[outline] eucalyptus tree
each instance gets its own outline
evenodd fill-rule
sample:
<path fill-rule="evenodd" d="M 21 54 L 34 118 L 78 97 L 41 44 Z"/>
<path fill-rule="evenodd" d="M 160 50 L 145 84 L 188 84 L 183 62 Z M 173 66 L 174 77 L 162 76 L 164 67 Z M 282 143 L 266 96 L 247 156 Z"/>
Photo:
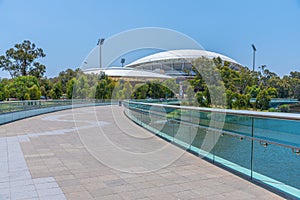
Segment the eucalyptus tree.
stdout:
<path fill-rule="evenodd" d="M 5 54 L 0 56 L 0 68 L 5 71 L 9 72 L 9 73 L 12 78 L 20 76 L 27 76 L 29 75 L 37 77 L 38 79 L 44 76 L 46 69 L 45 65 L 41 64 L 37 60 L 46 56 L 46 54 L 44 53 L 42 48 L 37 48 L 36 45 L 28 40 L 24 40 L 21 44 L 15 44 L 13 48 L 8 49 Z"/>

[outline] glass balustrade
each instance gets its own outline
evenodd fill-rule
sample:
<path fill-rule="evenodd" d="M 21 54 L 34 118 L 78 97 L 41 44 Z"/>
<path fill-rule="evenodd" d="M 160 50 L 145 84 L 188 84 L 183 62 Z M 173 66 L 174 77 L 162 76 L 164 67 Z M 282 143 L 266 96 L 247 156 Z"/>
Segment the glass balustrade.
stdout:
<path fill-rule="evenodd" d="M 104 100 L 86 99 L 74 99 L 72 100 L 36 100 L 22 101 L 18 101 L 0 102 L 0 125 L 6 123 L 21 119 L 46 113 L 68 109 L 89 106 L 95 106 L 104 105 L 117 104 L 118 100 L 108 100 L 102 101 Z"/>
<path fill-rule="evenodd" d="M 269 187 L 295 198 L 300 198 L 300 173 L 299 169 L 300 163 L 300 115 L 295 114 L 277 113 L 268 113 L 245 111 L 238 111 L 217 109 L 175 106 L 141 102 L 126 101 L 122 104 L 126 107 L 125 112 L 132 120 L 156 134 L 177 145 L 211 161 L 228 169 L 238 172 L 244 176 L 264 184 Z"/>

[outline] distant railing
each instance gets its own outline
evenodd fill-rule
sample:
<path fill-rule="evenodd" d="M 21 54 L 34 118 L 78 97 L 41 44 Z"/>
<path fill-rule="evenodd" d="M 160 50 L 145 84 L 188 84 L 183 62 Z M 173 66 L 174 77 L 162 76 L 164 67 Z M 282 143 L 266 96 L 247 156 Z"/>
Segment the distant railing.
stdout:
<path fill-rule="evenodd" d="M 70 100 L 38 100 L 20 101 L 16 101 L 0 102 L 0 125 L 17 120 L 23 119 L 29 117 L 56 111 L 81 107 L 92 106 L 98 106 L 102 105 L 117 104 L 118 100 L 105 100 L 85 99 L 74 99 Z"/>
<path fill-rule="evenodd" d="M 300 114 L 275 113 L 205 108 L 179 106 L 137 102 L 129 101 L 122 102 L 126 108 L 125 112 L 132 120 L 161 137 L 217 164 L 235 171 L 244 175 L 252 180 L 260 182 L 274 189 L 289 198 L 300 198 L 300 175 L 299 171 L 300 161 Z"/>

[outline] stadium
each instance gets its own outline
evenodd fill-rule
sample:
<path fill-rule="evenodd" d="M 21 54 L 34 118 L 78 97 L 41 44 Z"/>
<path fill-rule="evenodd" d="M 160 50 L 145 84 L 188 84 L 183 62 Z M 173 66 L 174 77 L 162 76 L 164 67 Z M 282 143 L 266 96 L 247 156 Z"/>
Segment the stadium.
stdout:
<path fill-rule="evenodd" d="M 187 78 L 194 75 L 192 68 L 192 62 L 198 58 L 204 57 L 209 59 L 218 58 L 222 59 L 222 64 L 228 61 L 230 68 L 237 69 L 242 65 L 233 59 L 221 54 L 204 50 L 188 49 L 181 49 L 179 50 L 173 50 L 156 53 L 143 57 L 132 62 L 128 64 L 123 67 L 111 67 L 105 66 L 102 68 L 94 68 L 90 66 L 86 66 L 84 70 L 85 73 L 92 73 L 97 74 L 103 72 L 110 77 L 116 79 L 123 79 L 133 81 L 137 81 L 141 79 L 146 80 L 151 80 L 175 78 L 178 79 Z"/>

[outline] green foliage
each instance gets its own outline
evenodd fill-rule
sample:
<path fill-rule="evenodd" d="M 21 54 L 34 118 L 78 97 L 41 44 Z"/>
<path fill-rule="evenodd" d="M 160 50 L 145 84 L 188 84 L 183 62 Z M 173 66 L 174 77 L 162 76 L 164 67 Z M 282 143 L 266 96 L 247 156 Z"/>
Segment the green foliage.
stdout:
<path fill-rule="evenodd" d="M 9 80 L 7 79 L 1 79 L 0 77 L 0 101 L 3 101 L 7 98 L 9 98 L 9 94 L 8 90 Z"/>
<path fill-rule="evenodd" d="M 73 90 L 76 80 L 76 78 L 74 78 L 70 79 L 67 83 L 66 93 L 66 97 L 69 99 L 72 99 L 73 95 Z"/>
<path fill-rule="evenodd" d="M 30 100 L 39 100 L 41 96 L 41 92 L 40 88 L 36 85 L 34 85 L 28 89 L 28 93 L 25 94 L 28 94 L 29 92 L 29 96 Z"/>
<path fill-rule="evenodd" d="M 139 99 L 146 99 L 148 94 L 149 86 L 149 84 L 136 84 L 133 90 L 132 97 L 132 98 Z"/>
<path fill-rule="evenodd" d="M 218 102 L 220 100 L 225 96 L 226 98 L 226 103 L 223 107 L 235 109 L 248 109 L 252 107 L 250 103 L 250 98 L 256 98 L 255 108 L 265 110 L 268 109 L 271 98 L 291 98 L 300 99 L 300 72 L 291 72 L 289 76 L 285 76 L 281 78 L 274 73 L 268 70 L 266 66 L 261 66 L 259 71 L 252 72 L 247 67 L 241 67 L 237 70 L 232 68 L 229 63 L 223 62 L 218 58 L 212 59 L 216 67 L 215 69 L 212 63 L 205 58 L 199 58 L 193 63 L 196 76 L 190 81 L 192 88 L 188 88 L 185 90 L 190 102 L 192 98 L 196 99 L 200 106 L 208 106 L 217 107 L 218 105 L 222 105 L 222 101 Z M 222 81 L 220 82 L 218 78 L 217 73 L 221 75 Z M 198 94 L 193 97 L 193 89 Z M 209 98 L 218 103 L 210 102 Z M 222 91 L 222 84 L 226 89 Z"/>
<path fill-rule="evenodd" d="M 37 59 L 42 58 L 46 56 L 41 48 L 37 48 L 35 44 L 30 42 L 29 40 L 24 40 L 21 44 L 17 44 L 12 48 L 6 51 L 5 55 L 0 56 L 0 68 L 2 68 L 2 70 L 8 71 L 12 78 L 20 76 L 26 76 L 28 75 L 37 77 L 38 79 L 42 77 L 46 71 L 46 67 L 42 64 L 36 61 Z"/>
<path fill-rule="evenodd" d="M 31 98 L 31 97 L 34 99 L 39 99 L 41 94 L 40 89 L 40 87 L 37 78 L 33 76 L 20 76 L 18 77 L 10 80 L 7 86 L 7 89 L 6 89 L 8 92 L 7 97 L 16 98 L 17 98 L 20 100 L 27 100 Z"/>
<path fill-rule="evenodd" d="M 285 104 L 284 105 L 280 105 L 279 108 L 280 111 L 283 112 L 289 112 L 290 110 L 290 106 Z"/>
<path fill-rule="evenodd" d="M 55 83 L 53 87 L 50 92 L 50 97 L 53 99 L 57 99 L 61 98 L 62 94 L 62 85 L 60 81 L 56 83 Z"/>
<path fill-rule="evenodd" d="M 269 95 L 267 90 L 265 89 L 263 90 L 261 90 L 258 95 L 256 99 L 256 107 L 259 109 L 264 110 L 268 110 L 269 106 L 269 105 L 271 98 Z"/>
<path fill-rule="evenodd" d="M 279 111 L 275 108 L 269 108 L 269 110 L 267 111 L 272 112 L 277 112 Z"/>
<path fill-rule="evenodd" d="M 259 92 L 260 92 L 260 88 L 258 86 L 254 85 L 250 86 L 247 86 L 245 93 L 249 95 L 250 95 L 251 98 L 256 98 Z"/>
<path fill-rule="evenodd" d="M 196 92 L 195 98 L 199 106 L 210 107 L 210 106 L 219 107 L 224 107 L 226 103 L 225 100 L 225 93 L 226 83 L 229 88 L 230 87 L 235 84 L 230 84 L 228 81 L 224 83 L 222 79 L 221 74 L 228 77 L 228 78 L 232 79 L 233 74 L 228 74 L 224 69 L 222 74 L 220 73 L 221 65 L 220 59 L 211 60 L 204 57 L 196 59 L 193 63 L 193 70 L 196 74 L 195 78 L 189 82 L 194 87 L 194 91 Z M 229 69 L 227 66 L 225 70 Z M 217 63 L 217 66 L 214 64 Z"/>
<path fill-rule="evenodd" d="M 63 93 L 67 93 L 67 85 L 68 83 L 71 79 L 81 77 L 79 76 L 83 75 L 83 73 L 80 69 L 72 70 L 73 69 L 68 69 L 59 73 L 58 77 L 56 77 L 54 81 L 57 82 L 55 81 L 60 81 L 62 85 L 62 91 Z"/>
<path fill-rule="evenodd" d="M 174 94 L 171 89 L 167 87 L 163 84 L 159 82 L 155 81 L 152 81 L 145 84 L 136 84 L 132 93 L 132 98 L 139 99 L 143 99 L 150 98 L 154 99 L 167 98 L 173 98 L 174 96 Z"/>
<path fill-rule="evenodd" d="M 272 98 L 277 98 L 278 97 L 278 93 L 276 89 L 272 87 L 268 87 L 270 88 L 267 88 L 267 92 L 271 99 Z"/>
<path fill-rule="evenodd" d="M 112 96 L 113 99 L 124 99 L 124 94 L 123 89 L 124 85 L 123 80 L 120 80 L 116 82 L 114 90 Z"/>
<path fill-rule="evenodd" d="M 113 92 L 116 84 L 116 82 L 103 73 L 100 73 L 99 77 L 99 81 L 97 83 L 95 94 L 95 98 L 98 99 L 111 99 L 112 97 Z"/>
<path fill-rule="evenodd" d="M 124 95 L 125 100 L 126 99 L 130 99 L 132 94 L 132 84 L 131 86 L 130 82 L 125 82 L 123 89 L 121 94 Z"/>
<path fill-rule="evenodd" d="M 195 95 L 194 89 L 193 86 L 189 85 L 188 85 L 186 90 L 186 94 L 189 102 L 192 103 L 194 101 Z"/>
<path fill-rule="evenodd" d="M 171 91 L 173 92 L 171 93 L 178 94 L 179 92 L 179 84 L 176 83 L 176 79 L 168 79 L 162 82 L 163 87 L 164 86 L 170 90 Z"/>
<path fill-rule="evenodd" d="M 206 93 L 207 92 L 202 92 L 198 91 L 195 95 L 195 97 L 197 100 L 198 105 L 201 107 L 209 107 L 210 105 L 209 97 L 208 99 Z"/>
<path fill-rule="evenodd" d="M 29 93 L 25 93 L 23 101 L 24 100 L 30 100 L 30 94 Z"/>
<path fill-rule="evenodd" d="M 237 109 L 245 109 L 249 107 L 250 103 L 250 96 L 248 95 L 240 94 L 236 93 L 236 98 L 232 103 L 232 108 Z"/>
<path fill-rule="evenodd" d="M 87 76 L 83 75 L 81 76 L 76 80 L 74 86 L 75 84 L 75 89 L 73 91 L 73 96 L 74 94 L 73 98 L 78 99 L 84 99 L 88 98 L 90 88 L 90 84 L 89 86 Z"/>

